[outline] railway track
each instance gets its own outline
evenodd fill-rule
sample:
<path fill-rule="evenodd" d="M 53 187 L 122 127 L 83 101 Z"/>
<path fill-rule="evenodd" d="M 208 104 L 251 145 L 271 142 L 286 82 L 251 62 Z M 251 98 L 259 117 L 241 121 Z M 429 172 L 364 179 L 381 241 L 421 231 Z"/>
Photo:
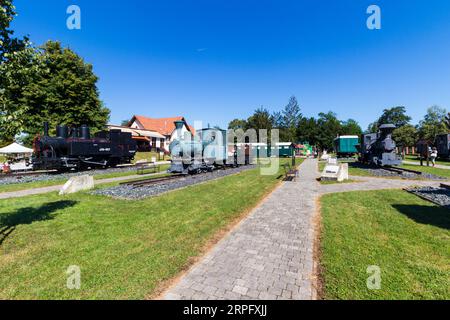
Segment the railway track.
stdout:
<path fill-rule="evenodd" d="M 169 176 L 158 178 L 153 178 L 137 180 L 120 183 L 120 185 L 129 186 L 136 188 L 153 185 L 160 184 L 170 181 L 173 181 L 188 177 L 193 178 L 200 176 L 209 174 L 211 172 L 204 172 L 206 173 L 201 173 L 196 175 L 176 174 L 171 175 Z M 218 170 L 225 171 L 229 170 L 232 168 L 222 168 Z"/>
<path fill-rule="evenodd" d="M 44 171 L 40 171 L 38 172 L 25 172 L 6 174 L 1 174 L 0 176 L 0 180 L 3 179 L 12 177 L 19 178 L 29 176 L 36 176 L 40 175 L 56 173 L 53 171 L 48 171 L 42 172 Z"/>
<path fill-rule="evenodd" d="M 174 175 L 160 178 L 152 178 L 132 181 L 120 183 L 120 185 L 124 185 L 129 186 L 136 188 L 146 186 L 162 183 L 166 182 L 180 179 L 186 177 L 186 175 L 180 174 L 176 174 L 178 175 Z"/>
<path fill-rule="evenodd" d="M 407 173 L 411 173 L 419 175 L 422 175 L 422 172 L 414 170 L 402 168 L 389 166 L 386 166 L 381 168 L 388 171 L 395 172 L 400 174 Z"/>

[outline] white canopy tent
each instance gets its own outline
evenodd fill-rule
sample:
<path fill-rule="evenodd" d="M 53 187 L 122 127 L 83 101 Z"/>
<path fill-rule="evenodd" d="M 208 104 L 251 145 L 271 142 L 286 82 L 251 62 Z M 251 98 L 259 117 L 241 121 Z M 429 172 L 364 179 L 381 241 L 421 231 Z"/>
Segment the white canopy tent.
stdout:
<path fill-rule="evenodd" d="M 0 148 L 0 154 L 6 155 L 17 154 L 25 154 L 23 155 L 31 154 L 33 153 L 33 149 L 27 148 L 21 145 L 16 143 L 13 143 L 3 148 Z"/>

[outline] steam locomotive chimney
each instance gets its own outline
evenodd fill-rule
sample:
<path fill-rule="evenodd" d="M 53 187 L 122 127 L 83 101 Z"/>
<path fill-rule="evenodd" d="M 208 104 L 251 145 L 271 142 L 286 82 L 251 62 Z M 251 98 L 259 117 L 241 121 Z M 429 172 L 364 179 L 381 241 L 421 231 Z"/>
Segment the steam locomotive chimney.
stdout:
<path fill-rule="evenodd" d="M 88 126 L 86 125 L 82 125 L 80 129 L 81 131 L 80 139 L 81 138 L 86 140 L 90 139 L 90 130 Z"/>
<path fill-rule="evenodd" d="M 176 121 L 174 122 L 176 129 L 176 133 L 177 131 L 176 135 L 178 139 L 181 139 L 182 137 L 182 130 L 184 123 L 183 121 Z"/>
<path fill-rule="evenodd" d="M 49 124 L 48 122 L 44 122 L 44 136 L 47 136 L 45 137 L 49 136 Z"/>

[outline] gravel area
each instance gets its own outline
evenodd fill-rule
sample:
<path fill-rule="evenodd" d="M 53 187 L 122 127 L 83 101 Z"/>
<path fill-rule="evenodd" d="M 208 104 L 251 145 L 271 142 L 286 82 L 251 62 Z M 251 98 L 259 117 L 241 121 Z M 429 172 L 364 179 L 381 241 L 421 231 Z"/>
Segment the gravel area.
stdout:
<path fill-rule="evenodd" d="M 423 173 L 419 175 L 414 173 L 408 172 L 398 173 L 387 170 L 380 168 L 364 168 L 362 167 L 358 169 L 366 170 L 372 175 L 378 177 L 398 177 L 404 179 L 412 180 L 413 179 L 419 179 L 440 180 L 447 180 L 447 178 L 427 173 Z"/>
<path fill-rule="evenodd" d="M 432 202 L 444 207 L 450 208 L 450 190 L 446 188 L 432 187 L 419 187 L 415 188 L 411 188 L 406 190 L 411 193 L 421 197 L 427 199 Z"/>
<path fill-rule="evenodd" d="M 120 167 L 122 168 L 98 169 L 94 170 L 77 172 L 61 173 L 40 174 L 32 175 L 15 175 L 0 177 L 0 185 L 6 185 L 36 182 L 56 180 L 67 180 L 74 176 L 78 176 L 87 174 L 92 175 L 96 175 L 114 173 L 127 172 L 132 171 L 136 171 L 136 167 Z"/>
<path fill-rule="evenodd" d="M 149 186 L 135 187 L 128 185 L 121 185 L 109 188 L 101 189 L 92 192 L 90 194 L 107 196 L 120 199 L 132 200 L 145 198 L 154 196 L 173 190 L 208 181 L 235 174 L 255 168 L 254 164 L 249 166 L 244 166 L 223 170 L 218 170 L 208 173 L 187 176 L 179 179 L 150 185 Z"/>

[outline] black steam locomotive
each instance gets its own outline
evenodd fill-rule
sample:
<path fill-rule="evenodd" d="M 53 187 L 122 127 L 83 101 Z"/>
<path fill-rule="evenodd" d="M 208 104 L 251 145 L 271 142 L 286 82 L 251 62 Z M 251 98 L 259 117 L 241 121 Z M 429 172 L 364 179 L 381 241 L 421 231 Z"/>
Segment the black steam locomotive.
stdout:
<path fill-rule="evenodd" d="M 124 133 L 119 130 L 102 131 L 96 134 L 92 138 L 88 125 L 70 129 L 66 126 L 58 126 L 56 129 L 56 137 L 50 137 L 48 123 L 44 123 L 44 135 L 36 137 L 34 141 L 34 153 L 32 159 L 33 170 L 52 170 L 65 171 L 73 169 L 78 170 L 84 170 L 94 168 L 101 168 L 114 167 L 120 164 L 126 164 L 131 162 L 134 158 L 136 151 L 136 143 L 132 138 L 131 133 Z"/>
<path fill-rule="evenodd" d="M 402 164 L 402 159 L 396 152 L 396 144 L 392 137 L 393 132 L 396 127 L 391 124 L 384 124 L 379 127 L 379 132 L 377 133 L 363 134 L 361 140 L 361 144 L 358 148 L 360 153 L 360 160 L 362 163 L 379 166 L 396 166 Z"/>

